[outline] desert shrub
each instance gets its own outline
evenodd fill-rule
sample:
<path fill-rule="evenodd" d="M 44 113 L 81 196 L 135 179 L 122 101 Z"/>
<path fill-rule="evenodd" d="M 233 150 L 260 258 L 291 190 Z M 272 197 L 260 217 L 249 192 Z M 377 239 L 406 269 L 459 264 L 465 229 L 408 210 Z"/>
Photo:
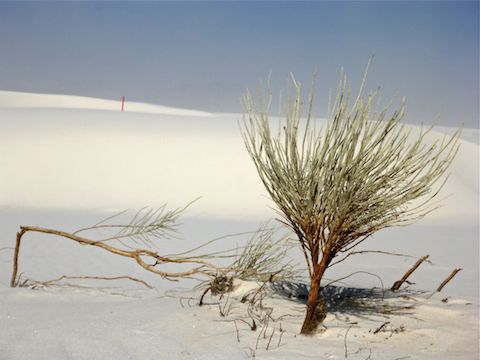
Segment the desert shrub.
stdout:
<path fill-rule="evenodd" d="M 278 129 L 269 116 L 272 93 L 260 94 L 255 101 L 249 91 L 244 96 L 245 115 L 242 130 L 244 141 L 248 152 L 268 193 L 276 205 L 282 221 L 295 233 L 305 256 L 310 282 L 306 316 L 301 332 L 305 334 L 314 332 L 318 324 L 317 308 L 323 307 L 323 301 L 319 297 L 320 283 L 325 272 L 334 258 L 348 251 L 381 229 L 397 225 L 408 225 L 423 217 L 436 208 L 432 201 L 445 182 L 444 176 L 458 149 L 458 131 L 454 136 L 440 139 L 431 144 L 426 144 L 426 137 L 433 128 L 423 129 L 416 137 L 400 122 L 404 115 L 404 100 L 395 112 L 390 110 L 390 105 L 379 111 L 374 110 L 380 105 L 379 90 L 365 95 L 366 72 L 357 96 L 353 102 L 347 86 L 346 76 L 342 73 L 336 98 L 328 114 L 328 122 L 324 130 L 318 127 L 312 113 L 314 96 L 312 91 L 307 101 L 307 113 L 302 117 L 301 84 L 292 76 L 292 81 L 295 91 L 287 102 L 285 116 L 279 120 Z M 413 205 L 413 200 L 420 200 L 419 204 Z"/>

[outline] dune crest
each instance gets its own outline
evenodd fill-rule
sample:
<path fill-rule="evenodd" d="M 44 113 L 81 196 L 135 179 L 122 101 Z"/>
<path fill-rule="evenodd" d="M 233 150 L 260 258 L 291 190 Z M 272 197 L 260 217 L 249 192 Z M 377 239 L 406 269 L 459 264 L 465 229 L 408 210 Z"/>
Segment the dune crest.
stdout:
<path fill-rule="evenodd" d="M 112 111 L 121 111 L 121 96 L 118 100 L 112 100 L 70 95 L 42 94 L 10 91 L 0 91 L 0 108 L 48 108 L 101 110 Z M 125 106 L 125 112 L 131 112 L 170 115 L 208 117 L 213 115 L 207 112 L 170 107 L 138 102 L 132 102 L 126 99 Z"/>

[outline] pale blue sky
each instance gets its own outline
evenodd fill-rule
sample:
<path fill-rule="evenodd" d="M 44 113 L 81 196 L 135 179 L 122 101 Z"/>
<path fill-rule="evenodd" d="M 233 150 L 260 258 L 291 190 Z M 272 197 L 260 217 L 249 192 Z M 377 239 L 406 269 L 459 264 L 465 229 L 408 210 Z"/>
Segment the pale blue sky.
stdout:
<path fill-rule="evenodd" d="M 479 1 L 358 2 L 353 2 L 0 2 L 0 89 L 10 90 L 81 95 L 117 99 L 124 95 L 131 100 L 212 111 L 241 112 L 240 97 L 246 87 L 253 88 L 273 70 L 273 89 L 276 93 L 284 84 L 291 70 L 301 82 L 309 83 L 313 67 L 319 68 L 318 117 L 325 114 L 328 90 L 336 87 L 340 65 L 344 68 L 356 86 L 370 55 L 376 54 L 368 82 L 371 89 L 381 85 L 387 99 L 396 93 L 407 96 L 407 115 L 405 121 L 430 123 L 437 114 L 442 113 L 441 124 L 479 127 Z"/>

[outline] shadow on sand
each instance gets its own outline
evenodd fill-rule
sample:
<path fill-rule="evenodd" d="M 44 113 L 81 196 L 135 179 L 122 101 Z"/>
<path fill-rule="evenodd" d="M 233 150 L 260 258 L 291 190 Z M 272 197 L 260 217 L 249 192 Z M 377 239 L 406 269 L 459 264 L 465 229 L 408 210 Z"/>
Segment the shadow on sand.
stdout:
<path fill-rule="evenodd" d="M 327 312 L 333 314 L 337 317 L 345 317 L 351 315 L 366 319 L 379 316 L 386 318 L 392 315 L 402 315 L 413 316 L 413 309 L 415 304 L 413 296 L 423 294 L 423 292 L 417 292 L 401 290 L 396 292 L 375 287 L 373 288 L 359 288 L 338 286 L 330 285 L 322 289 L 320 295 L 325 300 L 327 307 Z M 290 282 L 274 282 L 271 287 L 275 295 L 280 296 L 301 304 L 306 304 L 308 293 L 308 285 L 304 283 Z"/>

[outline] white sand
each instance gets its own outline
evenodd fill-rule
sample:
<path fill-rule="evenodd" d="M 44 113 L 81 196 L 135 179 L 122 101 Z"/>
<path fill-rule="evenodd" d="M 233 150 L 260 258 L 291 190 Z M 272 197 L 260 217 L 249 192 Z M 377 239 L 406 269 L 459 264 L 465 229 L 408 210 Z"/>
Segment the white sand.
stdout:
<path fill-rule="evenodd" d="M 240 342 L 231 320 L 245 315 L 244 305 L 230 299 L 234 307 L 227 319 L 220 317 L 217 305 L 198 308 L 193 301 L 179 300 L 181 296 L 199 298 L 199 291 L 180 291 L 180 286 L 191 290 L 192 282 L 173 284 L 148 274 L 130 262 L 117 259 L 96 249 L 85 249 L 62 239 L 29 235 L 23 244 L 21 262 L 25 276 L 37 279 L 49 279 L 63 275 L 135 275 L 151 282 L 158 290 L 131 291 L 132 285 L 120 281 L 118 289 L 8 289 L 8 280 L 11 269 L 11 249 L 0 250 L 0 359 L 141 359 L 148 358 L 225 359 L 248 358 L 255 351 L 256 358 L 296 358 L 345 359 L 345 333 L 348 359 L 375 359 L 478 359 L 478 280 L 479 152 L 478 129 L 464 132 L 461 148 L 442 194 L 450 196 L 442 202 L 444 206 L 417 225 L 385 231 L 374 236 L 364 247 L 408 253 L 418 256 L 430 253 L 434 266 L 423 266 L 412 277 L 414 290 L 432 290 L 455 267 L 465 268 L 444 291 L 428 300 L 421 293 L 412 299 L 388 299 L 387 305 L 416 304 L 411 313 L 383 318 L 376 314 L 348 313 L 346 308 L 330 313 L 325 321 L 326 331 L 311 338 L 297 336 L 304 304 L 277 296 L 267 301 L 274 307 L 276 317 L 287 314 L 294 315 L 270 324 L 267 334 L 277 330 L 267 351 L 268 338 L 257 341 L 258 334 L 238 322 Z M 182 206 L 198 196 L 203 196 L 188 211 L 180 228 L 183 240 L 162 244 L 162 250 L 185 249 L 214 237 L 254 229 L 258 223 L 275 216 L 241 141 L 237 122 L 242 115 L 215 114 L 128 102 L 124 114 L 119 111 L 120 102 L 69 96 L 28 94 L 1 91 L 0 96 L 0 248 L 13 247 L 15 234 L 20 225 L 39 225 L 72 230 L 95 222 L 113 211 L 169 203 L 171 207 Z M 413 260 L 372 255 L 354 259 L 333 269 L 326 275 L 332 279 L 359 270 L 374 272 L 389 286 L 411 265 Z M 368 288 L 380 286 L 376 278 L 360 274 L 347 280 L 347 285 Z M 386 330 L 374 335 L 370 331 L 390 320 Z M 279 345 L 280 324 L 285 331 Z M 245 284 L 235 294 L 240 297 Z M 447 304 L 439 301 L 447 296 Z M 438 129 L 448 133 L 453 129 Z"/>

